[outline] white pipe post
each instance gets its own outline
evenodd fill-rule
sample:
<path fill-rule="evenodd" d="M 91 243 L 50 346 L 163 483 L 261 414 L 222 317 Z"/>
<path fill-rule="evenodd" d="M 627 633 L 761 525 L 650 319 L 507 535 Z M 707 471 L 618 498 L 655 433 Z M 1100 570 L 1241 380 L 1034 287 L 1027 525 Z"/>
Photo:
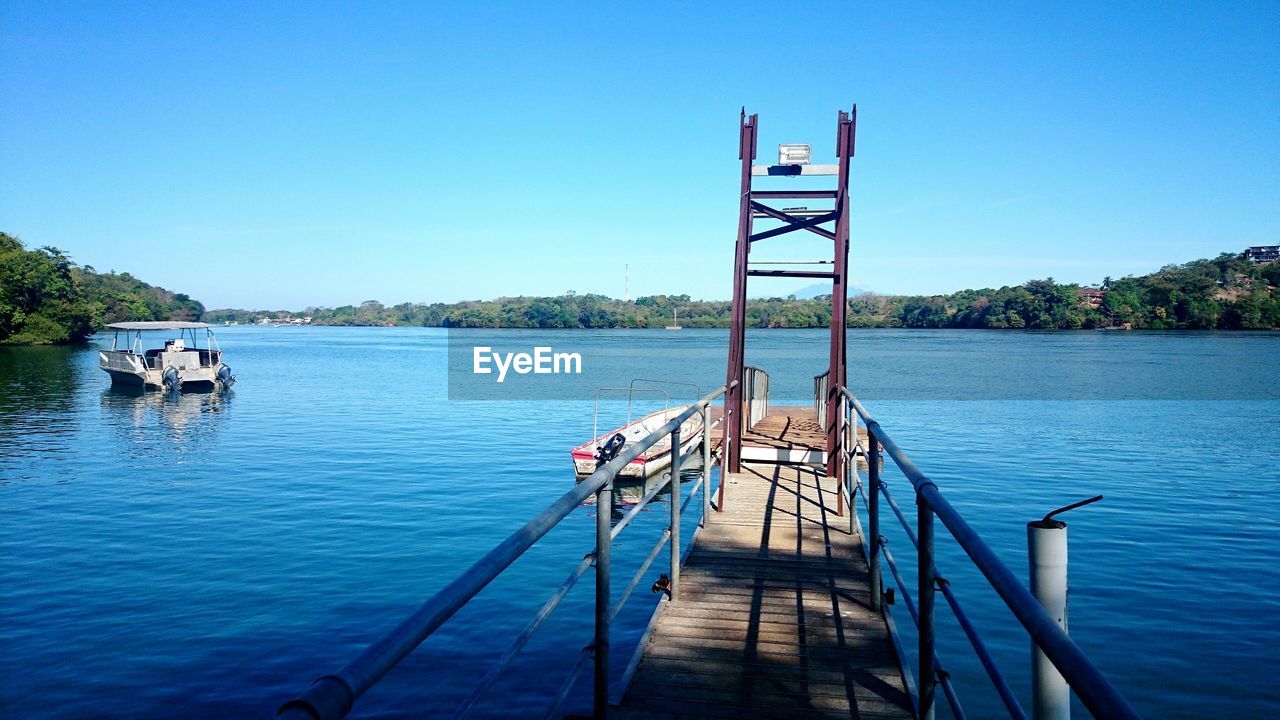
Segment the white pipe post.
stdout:
<path fill-rule="evenodd" d="M 1029 522 L 1027 526 L 1031 593 L 1064 631 L 1068 631 L 1068 544 L 1066 523 L 1058 520 L 1046 519 Z M 1069 720 L 1071 712 L 1071 693 L 1067 682 L 1033 640 L 1032 653 L 1033 717 L 1037 720 Z"/>

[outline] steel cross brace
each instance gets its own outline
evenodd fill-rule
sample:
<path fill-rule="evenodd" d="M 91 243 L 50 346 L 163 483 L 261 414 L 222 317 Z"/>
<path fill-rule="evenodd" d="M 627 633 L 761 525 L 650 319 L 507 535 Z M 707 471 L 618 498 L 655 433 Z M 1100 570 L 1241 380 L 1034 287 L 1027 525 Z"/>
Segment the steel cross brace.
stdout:
<path fill-rule="evenodd" d="M 819 224 L 839 219 L 840 213 L 838 208 L 826 214 L 802 220 L 765 206 L 752 202 L 754 208 L 772 217 L 777 217 L 790 223 L 786 226 L 765 231 L 751 235 L 749 239 L 751 243 L 802 229 L 807 229 L 834 240 L 836 234 L 816 227 Z"/>

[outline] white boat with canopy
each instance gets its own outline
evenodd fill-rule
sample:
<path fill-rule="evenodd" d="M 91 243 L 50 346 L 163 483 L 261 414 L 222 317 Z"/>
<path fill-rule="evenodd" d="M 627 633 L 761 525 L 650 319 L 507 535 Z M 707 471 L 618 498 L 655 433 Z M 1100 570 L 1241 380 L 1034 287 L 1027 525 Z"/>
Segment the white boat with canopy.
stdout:
<path fill-rule="evenodd" d="M 151 389 L 164 389 L 168 391 L 223 389 L 231 387 L 236 379 L 229 366 L 222 362 L 222 353 L 207 322 L 159 321 L 155 322 L 124 322 L 109 324 L 106 328 L 114 332 L 111 350 L 100 350 L 100 367 L 111 376 L 113 384 Z M 142 334 L 147 331 L 177 331 L 177 338 L 170 334 L 161 347 L 144 349 Z M 205 347 L 199 347 L 198 330 L 204 330 Z"/>

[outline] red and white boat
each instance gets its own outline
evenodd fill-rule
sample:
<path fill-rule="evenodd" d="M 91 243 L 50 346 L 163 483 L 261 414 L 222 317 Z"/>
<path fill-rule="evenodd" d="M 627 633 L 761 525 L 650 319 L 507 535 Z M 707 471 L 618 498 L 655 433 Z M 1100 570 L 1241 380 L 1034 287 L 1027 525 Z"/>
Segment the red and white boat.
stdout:
<path fill-rule="evenodd" d="M 596 455 L 599 447 L 604 445 L 616 435 L 622 435 L 625 441 L 620 454 L 688 409 L 689 404 L 659 411 L 643 417 L 629 424 L 606 433 L 573 449 L 571 453 L 575 471 L 578 476 L 588 476 L 597 470 Z M 666 435 L 626 465 L 618 474 L 618 478 L 641 479 L 648 478 L 668 470 L 672 464 L 670 435 Z M 680 435 L 682 457 L 700 442 L 703 429 L 701 413 L 695 413 L 682 423 Z"/>

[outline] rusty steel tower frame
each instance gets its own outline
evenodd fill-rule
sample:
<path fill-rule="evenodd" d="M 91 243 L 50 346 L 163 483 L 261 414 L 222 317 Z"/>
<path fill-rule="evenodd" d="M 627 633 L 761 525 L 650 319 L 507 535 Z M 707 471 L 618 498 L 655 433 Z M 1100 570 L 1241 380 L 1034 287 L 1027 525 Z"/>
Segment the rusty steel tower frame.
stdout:
<path fill-rule="evenodd" d="M 827 407 L 835 407 L 839 388 L 846 384 L 846 316 L 848 281 L 847 275 L 850 231 L 848 187 L 856 133 L 856 108 L 855 104 L 851 111 L 838 113 L 836 147 L 837 165 L 791 165 L 753 166 L 757 153 L 758 115 L 747 116 L 744 108 L 740 117 L 739 157 L 741 161 L 741 188 L 738 231 L 735 252 L 729 356 L 726 383 L 731 386 L 726 395 L 722 466 L 723 472 L 739 472 L 741 463 L 741 437 L 745 429 L 744 386 L 747 279 L 754 276 L 831 279 L 833 284 Z M 754 243 L 797 231 L 807 231 L 833 241 L 831 272 L 812 270 L 766 270 L 751 268 L 750 253 Z M 754 176 L 800 176 L 805 175 L 836 175 L 836 188 L 829 190 L 753 190 L 752 183 Z M 831 477 L 840 477 L 843 466 L 839 451 L 840 433 L 839 420 L 841 413 L 828 412 L 826 420 L 827 473 Z M 769 205 L 765 201 L 792 199 L 833 199 L 835 204 L 831 210 L 809 211 L 785 211 Z M 753 233 L 753 220 L 758 217 L 782 221 L 782 226 Z M 834 229 L 823 228 L 827 223 L 834 223 Z"/>

